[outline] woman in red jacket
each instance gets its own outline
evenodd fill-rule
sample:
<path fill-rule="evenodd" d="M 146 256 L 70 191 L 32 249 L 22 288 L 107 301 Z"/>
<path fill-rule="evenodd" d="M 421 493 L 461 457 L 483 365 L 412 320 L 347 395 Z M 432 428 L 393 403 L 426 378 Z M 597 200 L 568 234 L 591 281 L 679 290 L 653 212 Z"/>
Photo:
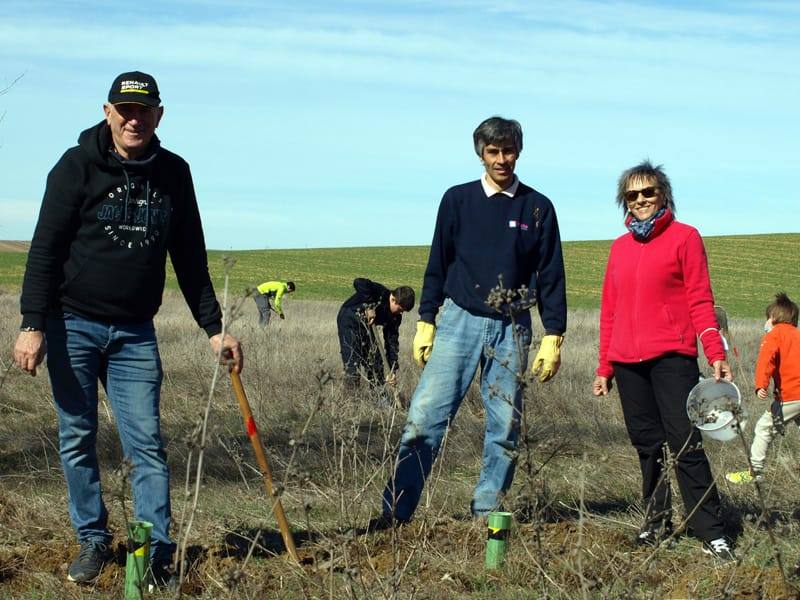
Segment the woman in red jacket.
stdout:
<path fill-rule="evenodd" d="M 719 498 L 698 430 L 691 425 L 685 410 L 686 397 L 699 378 L 697 339 L 701 342 L 716 379 L 732 378 L 717 322 L 704 247 L 697 229 L 674 220 L 675 209 L 670 182 L 663 170 L 646 161 L 624 172 L 618 182 L 617 203 L 625 211 L 627 232 L 612 243 L 604 280 L 601 303 L 599 359 L 592 391 L 597 396 L 608 395 L 612 378 L 616 378 L 628 435 L 638 454 L 642 473 L 645 520 L 636 543 L 655 546 L 672 534 L 672 513 L 665 444 L 676 463 L 677 480 L 693 533 L 703 540 L 703 551 L 724 561 L 735 560 L 731 546 L 723 531 Z"/>

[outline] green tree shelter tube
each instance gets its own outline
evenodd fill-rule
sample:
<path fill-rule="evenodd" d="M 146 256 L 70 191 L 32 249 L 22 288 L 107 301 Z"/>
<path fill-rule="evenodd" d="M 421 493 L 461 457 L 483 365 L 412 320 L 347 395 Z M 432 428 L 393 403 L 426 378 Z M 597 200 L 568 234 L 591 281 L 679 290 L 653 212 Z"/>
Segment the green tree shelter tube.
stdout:
<path fill-rule="evenodd" d="M 498 569 L 502 567 L 507 553 L 508 541 L 512 519 L 512 513 L 508 512 L 493 512 L 488 514 L 488 526 L 485 565 L 486 569 Z"/>
<path fill-rule="evenodd" d="M 153 523 L 135 520 L 128 523 L 128 532 L 127 553 L 124 600 L 140 600 L 144 597 L 146 581 L 146 575 L 149 565 L 150 542 Z"/>

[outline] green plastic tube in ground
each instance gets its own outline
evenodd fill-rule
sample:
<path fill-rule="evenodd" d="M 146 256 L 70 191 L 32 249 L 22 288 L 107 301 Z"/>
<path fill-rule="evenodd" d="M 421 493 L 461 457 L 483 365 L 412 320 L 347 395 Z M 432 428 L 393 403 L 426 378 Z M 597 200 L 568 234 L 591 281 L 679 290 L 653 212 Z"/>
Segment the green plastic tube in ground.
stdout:
<path fill-rule="evenodd" d="M 146 576 L 149 565 L 150 541 L 153 524 L 148 522 L 135 520 L 128 523 L 127 557 L 125 583 L 125 600 L 139 600 L 143 598 L 146 590 Z"/>
<path fill-rule="evenodd" d="M 488 526 L 485 565 L 486 569 L 498 569 L 502 567 L 504 563 L 508 545 L 508 541 L 512 517 L 511 512 L 493 512 L 488 514 Z"/>

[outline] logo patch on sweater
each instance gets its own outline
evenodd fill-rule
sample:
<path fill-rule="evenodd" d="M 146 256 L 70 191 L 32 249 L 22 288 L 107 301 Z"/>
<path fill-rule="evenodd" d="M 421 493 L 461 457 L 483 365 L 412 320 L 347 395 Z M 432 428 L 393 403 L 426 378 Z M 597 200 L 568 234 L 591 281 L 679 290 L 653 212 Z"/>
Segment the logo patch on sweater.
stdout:
<path fill-rule="evenodd" d="M 127 185 L 123 184 L 110 190 L 105 200 L 98 208 L 97 219 L 104 224 L 104 229 L 108 237 L 114 245 L 130 248 L 144 248 L 155 244 L 165 229 L 169 220 L 167 205 L 163 196 L 156 190 L 151 190 L 131 182 L 129 191 Z M 149 192 L 149 197 L 145 197 L 145 192 Z"/>
<path fill-rule="evenodd" d="M 509 228 L 516 228 L 517 226 L 517 221 L 515 220 L 510 220 L 509 223 Z"/>

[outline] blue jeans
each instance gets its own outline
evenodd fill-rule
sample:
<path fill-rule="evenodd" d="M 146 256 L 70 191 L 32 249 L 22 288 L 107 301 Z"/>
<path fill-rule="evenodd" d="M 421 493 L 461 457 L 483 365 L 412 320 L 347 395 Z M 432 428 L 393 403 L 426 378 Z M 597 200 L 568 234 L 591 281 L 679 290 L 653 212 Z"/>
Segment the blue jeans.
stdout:
<path fill-rule="evenodd" d="M 132 481 L 135 518 L 153 523 L 151 555 L 156 560 L 169 560 L 176 547 L 168 534 L 171 519 L 168 469 L 160 431 L 159 401 L 163 373 L 152 321 L 135 324 L 108 324 L 64 312 L 63 318 L 48 318 L 46 334 L 48 370 L 58 417 L 61 459 L 68 490 L 69 513 L 80 542 L 91 540 L 107 544 L 112 540 L 107 525 L 108 515 L 102 496 L 96 448 L 98 424 L 98 380 L 103 384 L 113 410 L 124 455 L 133 464 Z"/>
<path fill-rule="evenodd" d="M 518 343 L 515 339 L 511 321 L 472 315 L 447 298 L 441 310 L 433 349 L 411 401 L 407 420 L 402 437 L 394 475 L 389 480 L 383 494 L 383 513 L 400 521 L 410 520 L 418 504 L 425 481 L 430 472 L 447 428 L 454 417 L 479 367 L 481 371 L 480 384 L 486 419 L 481 473 L 471 503 L 472 514 L 483 515 L 497 508 L 513 479 L 522 402 L 522 394 L 515 375 L 526 368 L 528 349 L 531 339 L 530 314 L 523 315 L 517 320 Z"/>

